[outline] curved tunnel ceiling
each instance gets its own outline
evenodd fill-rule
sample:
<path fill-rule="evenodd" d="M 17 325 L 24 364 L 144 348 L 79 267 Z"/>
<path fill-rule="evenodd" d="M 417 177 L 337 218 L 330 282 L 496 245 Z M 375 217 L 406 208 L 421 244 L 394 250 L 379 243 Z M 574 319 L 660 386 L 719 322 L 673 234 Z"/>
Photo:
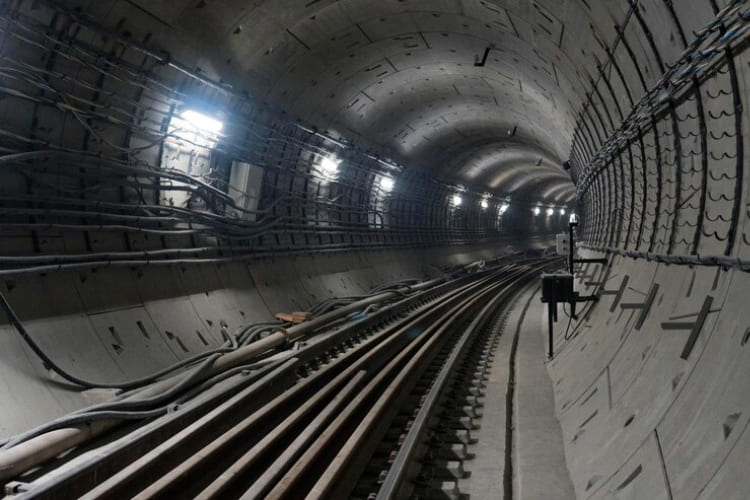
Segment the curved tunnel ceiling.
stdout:
<path fill-rule="evenodd" d="M 575 62 L 568 54 L 583 52 L 587 39 L 571 35 L 571 30 L 591 15 L 580 2 L 565 2 L 553 12 L 536 2 L 465 0 L 421 1 L 367 1 L 363 0 L 294 2 L 284 1 L 214 1 L 192 0 L 168 2 L 134 1 L 147 16 L 173 28 L 162 32 L 162 42 L 179 60 L 192 61 L 203 71 L 318 126 L 367 140 L 405 165 L 427 169 L 443 180 L 498 194 L 513 193 L 544 201 L 571 201 L 575 189 L 561 166 L 568 153 L 583 82 Z M 113 22 L 125 6 L 120 2 L 106 17 Z"/>
<path fill-rule="evenodd" d="M 97 425 L 81 425 L 80 409 L 115 392 L 80 392 L 51 374 L 49 359 L 85 380 L 80 387 L 169 379 L 153 376 L 212 352 L 233 360 L 244 345 L 254 352 L 238 378 L 273 360 L 267 338 L 289 354 L 289 369 L 307 371 L 285 327 L 277 328 L 278 311 L 324 311 L 366 296 L 363 315 L 337 309 L 365 329 L 373 294 L 394 296 L 433 317 L 442 307 L 409 283 L 455 270 L 477 270 L 524 248 L 544 252 L 567 225 L 576 196 L 579 298 L 602 299 L 547 333 L 551 359 L 544 359 L 542 304 L 531 287 L 511 317 L 516 334 L 500 336 L 519 377 L 502 386 L 535 399 L 486 429 L 514 431 L 504 458 L 522 467 L 545 427 L 554 430 L 561 474 L 579 498 L 748 498 L 750 451 L 750 316 L 747 310 L 750 264 L 750 166 L 749 162 L 750 0 L 484 0 L 296 0 L 21 0 L 0 6 L 5 67 L 1 69 L 0 301 L 12 324 L 0 323 L 0 399 L 9 403 L 0 420 L 0 438 L 19 432 L 34 437 L 0 453 L 0 482 L 13 476 L 5 491 L 37 497 L 48 487 L 72 497 L 67 480 L 94 497 L 102 484 L 128 480 L 136 493 L 157 494 L 165 476 L 208 483 L 216 476 L 240 478 L 232 456 L 254 452 L 245 426 L 240 445 L 201 432 L 199 441 L 159 427 L 154 440 L 114 433 L 129 449 L 71 447 L 90 438 Z M 200 134 L 183 123 L 196 103 L 225 121 L 227 132 Z M 504 476 L 528 479 L 550 496 L 546 447 L 544 470 L 531 467 Z M 208 358 L 185 378 L 194 386 L 214 373 Z M 301 398 L 283 383 L 276 388 L 304 402 L 317 419 L 325 401 Z M 185 413 L 171 403 L 158 409 L 169 422 L 185 422 Z M 324 160 L 340 134 L 352 144 L 335 146 L 342 164 Z M 219 436 L 226 423 L 209 416 L 204 427 Z M 224 444 L 211 455 L 194 451 L 203 442 Z M 245 392 L 252 405 L 264 405 L 265 393 Z M 532 426 L 517 417 L 525 406 L 534 410 Z M 424 345 L 440 338 L 434 331 L 412 339 Z M 470 314 L 475 310 L 450 291 L 450 300 Z M 51 420 L 55 433 L 26 431 Z M 487 282 L 492 293 L 509 283 L 494 277 Z M 406 364 L 411 351 L 387 348 Z M 177 442 L 188 447 L 180 454 L 161 447 Z M 550 374 L 543 387 L 531 367 Z M 393 315 L 390 304 L 369 315 Z M 235 418 L 245 420 L 246 404 L 238 405 Z M 67 413 L 76 427 L 58 428 Z M 198 474 L 184 466 L 198 456 Z M 549 399 L 541 419 L 539 395 Z M 381 157 L 401 161 L 403 171 Z"/>

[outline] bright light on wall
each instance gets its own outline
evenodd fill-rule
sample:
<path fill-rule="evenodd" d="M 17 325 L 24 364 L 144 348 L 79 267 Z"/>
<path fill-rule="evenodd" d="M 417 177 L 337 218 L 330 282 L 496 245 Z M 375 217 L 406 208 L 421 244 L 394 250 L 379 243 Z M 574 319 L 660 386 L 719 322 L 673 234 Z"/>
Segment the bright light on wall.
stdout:
<path fill-rule="evenodd" d="M 395 182 L 394 178 L 384 176 L 380 178 L 380 188 L 383 192 L 388 193 L 390 193 L 394 187 L 395 183 Z"/>
<path fill-rule="evenodd" d="M 480 203 L 481 208 L 485 210 L 489 207 L 489 201 L 486 199 L 482 199 Z"/>
<path fill-rule="evenodd" d="M 561 208 L 560 211 L 560 215 L 565 215 L 566 211 L 565 208 Z"/>
<path fill-rule="evenodd" d="M 338 171 L 339 166 L 342 161 L 334 156 L 328 157 L 323 157 L 319 163 L 319 167 L 323 174 L 329 177 L 333 177 Z"/>
<path fill-rule="evenodd" d="M 546 212 L 547 215 L 550 216 L 554 214 L 554 209 L 552 208 L 548 208 Z"/>
<path fill-rule="evenodd" d="M 219 120 L 194 110 L 186 110 L 176 116 L 173 116 L 170 121 L 170 133 L 179 140 L 186 141 L 195 146 L 211 149 L 215 147 L 218 139 L 218 135 L 223 129 L 223 123 Z"/>
<path fill-rule="evenodd" d="M 452 198 L 452 204 L 457 207 L 461 205 L 462 203 L 462 199 L 460 195 L 458 194 L 454 194 Z"/>
<path fill-rule="evenodd" d="M 223 122 L 193 110 L 186 110 L 181 115 L 182 120 L 191 128 L 195 130 L 216 134 L 220 132 L 223 128 Z"/>
<path fill-rule="evenodd" d="M 540 215 L 541 211 L 542 210 L 538 207 L 535 207 L 533 210 L 534 215 L 536 216 Z"/>
<path fill-rule="evenodd" d="M 503 215 L 509 208 L 510 205 L 508 203 L 504 203 L 498 208 L 499 215 Z"/>

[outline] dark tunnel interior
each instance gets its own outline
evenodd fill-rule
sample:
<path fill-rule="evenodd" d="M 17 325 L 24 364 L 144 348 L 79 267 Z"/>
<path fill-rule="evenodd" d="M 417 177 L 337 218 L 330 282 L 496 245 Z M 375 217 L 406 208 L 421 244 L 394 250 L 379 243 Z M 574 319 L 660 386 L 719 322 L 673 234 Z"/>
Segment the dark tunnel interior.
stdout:
<path fill-rule="evenodd" d="M 259 443 L 217 458 L 212 482 L 196 448 L 170 466 L 146 466 L 171 436 L 196 424 L 204 418 L 254 387 L 235 380 L 280 375 L 252 397 L 260 405 L 288 398 L 311 404 L 304 435 L 327 436 L 313 426 L 347 413 L 319 387 L 320 407 L 299 392 L 355 344 L 331 348 L 344 331 L 402 306 L 415 318 L 436 299 L 447 304 L 430 312 L 434 326 L 403 326 L 411 342 L 383 353 L 336 391 L 363 391 L 398 360 L 406 367 L 422 341 L 428 359 L 440 359 L 444 341 L 463 357 L 474 350 L 443 332 L 494 332 L 488 341 L 504 362 L 499 391 L 489 377 L 475 464 L 488 459 L 499 478 L 486 487 L 479 466 L 465 486 L 473 498 L 748 499 L 750 450 L 750 311 L 750 169 L 746 160 L 750 79 L 750 2 L 736 0 L 0 0 L 0 306 L 0 483 L 7 498 L 459 498 L 451 493 L 404 494 L 405 476 L 416 491 L 430 483 L 405 460 L 392 456 L 394 478 L 347 483 L 331 464 L 316 482 L 301 475 L 272 484 Z M 562 308 L 546 358 L 547 312 L 539 297 L 539 274 L 563 270 L 554 238 L 576 224 L 574 283 L 578 294 L 598 297 L 573 312 Z M 361 474 L 380 449 L 352 440 L 352 456 L 326 442 L 316 458 L 295 463 L 301 472 L 326 459 Z M 345 436 L 369 421 L 363 410 L 352 410 Z M 419 386 L 416 366 L 401 387 Z M 294 449 L 292 437 L 279 437 L 279 449 Z M 211 432 L 228 432 L 229 424 L 216 421 Z M 204 434 L 206 451 L 221 440 Z M 184 377 L 169 388 L 167 373 Z"/>

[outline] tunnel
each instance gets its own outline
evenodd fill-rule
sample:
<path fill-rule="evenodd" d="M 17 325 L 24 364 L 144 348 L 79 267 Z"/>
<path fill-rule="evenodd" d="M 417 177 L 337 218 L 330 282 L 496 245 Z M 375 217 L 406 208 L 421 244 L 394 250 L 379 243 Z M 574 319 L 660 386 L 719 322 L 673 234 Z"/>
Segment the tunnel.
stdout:
<path fill-rule="evenodd" d="M 750 184 L 747 179 L 750 1 L 736 0 L 0 0 L 0 484 L 5 498 L 391 498 L 721 500 L 750 498 L 750 397 Z M 570 295 L 554 304 L 542 296 L 542 282 L 567 276 Z"/>

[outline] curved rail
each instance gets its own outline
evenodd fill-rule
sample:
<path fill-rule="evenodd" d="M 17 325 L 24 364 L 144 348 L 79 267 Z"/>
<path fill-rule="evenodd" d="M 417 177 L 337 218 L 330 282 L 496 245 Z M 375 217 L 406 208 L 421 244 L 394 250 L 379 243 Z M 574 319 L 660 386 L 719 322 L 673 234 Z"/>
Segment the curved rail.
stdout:
<path fill-rule="evenodd" d="M 72 451 L 72 458 L 28 475 L 21 498 L 176 498 L 332 498 L 350 494 L 372 453 L 414 385 L 445 349 L 454 351 L 438 376 L 432 390 L 439 392 L 457 357 L 478 327 L 484 324 L 493 310 L 551 261 L 533 261 L 503 265 L 442 283 L 431 283 L 419 292 L 364 313 L 347 322 L 344 314 L 331 315 L 333 321 L 319 321 L 305 330 L 314 337 L 293 336 L 306 341 L 302 348 L 275 353 L 262 348 L 263 363 L 236 373 L 158 419 L 121 430 L 119 438 Z M 420 412 L 426 420 L 431 404 L 428 397 Z M 348 312 L 361 311 L 362 304 L 344 309 Z M 400 461 L 409 461 L 406 444 Z"/>

